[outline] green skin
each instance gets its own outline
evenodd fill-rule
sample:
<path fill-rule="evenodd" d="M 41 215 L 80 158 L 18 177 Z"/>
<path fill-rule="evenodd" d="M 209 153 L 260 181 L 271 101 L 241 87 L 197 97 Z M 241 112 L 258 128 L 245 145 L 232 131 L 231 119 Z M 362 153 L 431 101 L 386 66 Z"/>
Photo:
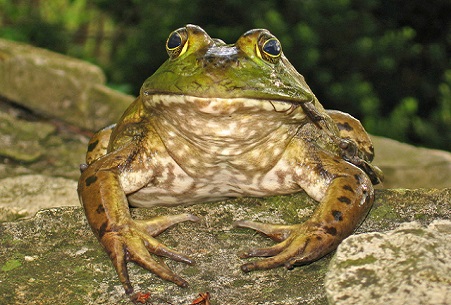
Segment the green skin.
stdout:
<path fill-rule="evenodd" d="M 171 33 L 166 46 L 170 58 L 143 84 L 140 95 L 130 106 L 117 124 L 101 130 L 91 139 L 78 187 L 79 196 L 92 230 L 110 257 L 127 294 L 132 294 L 133 288 L 128 275 L 127 262 L 132 261 L 163 278 L 183 287 L 188 283 L 165 265 L 154 260 L 150 253 L 189 264 L 193 263 L 192 259 L 161 244 L 155 237 L 169 227 L 182 221 L 198 221 L 199 217 L 189 214 L 157 217 L 149 220 L 135 220 L 130 217 L 129 206 L 147 207 L 213 201 L 231 197 L 250 196 L 267 196 L 305 191 L 319 203 L 311 218 L 302 224 L 284 225 L 265 224 L 249 221 L 237 221 L 236 226 L 254 229 L 279 242 L 270 248 L 252 249 L 240 254 L 241 258 L 266 257 L 244 264 L 241 269 L 245 272 L 282 266 L 289 268 L 315 261 L 335 249 L 342 240 L 351 234 L 366 216 L 374 201 L 373 183 L 378 183 L 382 177 L 380 170 L 370 164 L 373 157 L 373 147 L 370 139 L 358 120 L 342 112 L 324 110 L 302 77 L 283 55 L 278 40 L 266 30 L 252 30 L 245 33 L 232 46 L 213 38 L 198 26 L 188 25 Z"/>

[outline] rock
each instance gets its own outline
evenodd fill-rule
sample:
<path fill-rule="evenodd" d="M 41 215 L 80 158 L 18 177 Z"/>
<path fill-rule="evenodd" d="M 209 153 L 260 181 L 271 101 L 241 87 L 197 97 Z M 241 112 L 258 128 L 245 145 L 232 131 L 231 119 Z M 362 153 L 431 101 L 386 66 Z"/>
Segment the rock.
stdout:
<path fill-rule="evenodd" d="M 385 175 L 385 179 L 382 185 L 383 188 L 447 188 L 451 187 L 451 153 L 449 152 L 418 147 L 392 140 L 387 138 L 372 136 L 375 148 L 375 158 L 373 163 L 382 169 Z"/>
<path fill-rule="evenodd" d="M 41 175 L 24 175 L 20 176 L 0 179 L 0 221 L 6 221 L 33 215 L 40 209 L 45 208 L 61 206 L 80 206 L 76 191 L 77 183 L 73 180 L 62 178 L 52 177 Z"/>
<path fill-rule="evenodd" d="M 426 305 L 451 304 L 451 220 L 435 220 L 426 228 L 417 222 L 405 223 L 395 230 L 384 233 L 370 233 L 351 236 L 342 242 L 330 264 L 325 283 L 326 290 L 330 304 L 344 304 L 348 305 L 357 304 L 388 304 L 392 305 L 405 304 L 421 304 Z"/>
<path fill-rule="evenodd" d="M 380 232 L 395 229 L 401 224 L 405 222 L 417 221 L 425 225 L 429 224 L 432 220 L 444 218 L 445 219 L 451 219 L 451 189 L 422 189 L 410 190 L 406 189 L 376 190 L 376 199 L 368 217 L 358 230 L 359 233 L 364 232 L 372 232 L 376 231 Z"/>
<path fill-rule="evenodd" d="M 131 279 L 137 290 L 152 292 L 150 300 L 153 304 L 189 304 L 201 292 L 210 292 L 213 304 L 241 304 L 245 305 L 268 304 L 328 304 L 324 282 L 331 255 L 309 265 L 289 270 L 282 268 L 245 274 L 240 271 L 239 266 L 246 261 L 237 257 L 237 252 L 253 247 L 264 247 L 274 243 L 250 230 L 233 228 L 232 223 L 237 220 L 246 219 L 275 223 L 294 223 L 306 220 L 315 207 L 315 202 L 303 193 L 289 196 L 270 197 L 265 199 L 247 198 L 183 207 L 144 209 L 131 209 L 134 218 L 148 218 L 154 215 L 173 214 L 184 212 L 192 213 L 202 217 L 202 223 L 182 223 L 164 232 L 157 238 L 169 246 L 193 257 L 198 262 L 194 267 L 166 260 L 170 268 L 187 279 L 190 285 L 186 290 L 164 281 L 134 265 L 129 263 Z M 81 207 L 65 207 L 41 211 L 34 218 L 21 221 L 0 224 L 0 283 L 0 304 L 53 304 L 69 301 L 79 304 L 129 304 L 110 262 L 88 227 Z M 374 230 L 383 231 L 388 227 L 419 218 L 420 223 L 427 224 L 435 219 L 450 218 L 451 207 L 449 190 L 377 190 L 376 206 L 359 231 L 366 232 Z M 432 256 L 435 250 L 431 248 L 428 255 Z M 444 251 L 440 257 L 450 254 Z M 413 196 L 417 200 L 411 204 Z"/>
<path fill-rule="evenodd" d="M 0 146 L 0 177 L 3 178 L 36 173 L 43 174 L 49 176 L 56 176 L 70 178 L 76 181 L 80 175 L 79 166 L 81 163 L 85 162 L 84 158 L 87 148 L 88 138 L 75 127 L 68 125 L 56 120 L 45 119 L 37 116 L 21 108 L 16 107 L 0 98 L 0 143 L 4 144 Z"/>
<path fill-rule="evenodd" d="M 105 86 L 105 76 L 99 67 L 86 62 L 25 44 L 0 39 L 0 95 L 35 112 L 48 117 L 57 118 L 69 123 L 91 130 L 97 130 L 114 122 L 118 119 L 129 104 L 133 101 L 133 97 L 119 93 Z"/>
<path fill-rule="evenodd" d="M 79 166 L 86 161 L 84 157 L 87 149 L 87 139 L 83 137 L 75 137 L 70 134 L 61 134 L 61 133 L 50 137 L 42 144 L 46 149 L 42 157 L 38 160 L 27 167 L 37 173 L 49 176 L 56 176 L 69 178 L 77 181 L 80 174 Z"/>
<path fill-rule="evenodd" d="M 3 112 L 0 112 L 0 144 L 0 156 L 8 157 L 18 161 L 29 162 L 35 161 L 44 154 L 45 148 L 39 143 L 51 134 L 55 132 L 54 126 L 41 122 L 29 122 L 24 120 L 18 119 L 13 116 Z"/>

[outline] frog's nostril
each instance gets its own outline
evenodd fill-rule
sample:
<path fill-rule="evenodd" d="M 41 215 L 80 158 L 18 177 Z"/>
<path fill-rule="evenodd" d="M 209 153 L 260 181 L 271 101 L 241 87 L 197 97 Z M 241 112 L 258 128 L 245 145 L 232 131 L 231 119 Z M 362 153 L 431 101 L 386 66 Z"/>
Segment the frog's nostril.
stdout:
<path fill-rule="evenodd" d="M 208 68 L 220 70 L 218 69 L 226 69 L 230 67 L 230 66 L 237 65 L 238 63 L 238 59 L 236 58 L 225 56 L 212 56 L 203 59 L 202 64 L 203 68 L 209 69 Z"/>

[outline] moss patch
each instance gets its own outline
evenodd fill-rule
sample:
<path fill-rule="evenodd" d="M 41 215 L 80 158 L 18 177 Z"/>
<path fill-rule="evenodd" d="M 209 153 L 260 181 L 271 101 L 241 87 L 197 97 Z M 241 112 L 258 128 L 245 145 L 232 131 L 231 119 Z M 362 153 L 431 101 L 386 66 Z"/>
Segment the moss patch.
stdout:
<path fill-rule="evenodd" d="M 11 259 L 7 261 L 2 265 L 1 269 L 3 272 L 7 272 L 17 268 L 21 267 L 22 265 L 21 261 L 15 259 Z"/>

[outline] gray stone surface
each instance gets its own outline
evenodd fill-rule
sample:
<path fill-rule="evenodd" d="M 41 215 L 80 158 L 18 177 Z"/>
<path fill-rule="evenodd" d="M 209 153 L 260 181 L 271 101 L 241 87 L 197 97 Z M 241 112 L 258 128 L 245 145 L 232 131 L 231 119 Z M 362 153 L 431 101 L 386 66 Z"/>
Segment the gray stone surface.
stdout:
<path fill-rule="evenodd" d="M 439 188 L 451 187 L 451 153 L 444 151 L 417 147 L 386 138 L 373 136 L 375 151 L 375 159 L 373 163 L 379 166 L 383 171 L 386 178 L 382 186 L 384 188 Z"/>
<path fill-rule="evenodd" d="M 89 129 L 96 130 L 113 122 L 118 119 L 127 106 L 134 98 L 105 87 L 105 76 L 99 67 L 80 60 L 28 45 L 0 39 L 0 95 L 14 102 L 45 116 L 59 118 L 69 123 Z"/>
<path fill-rule="evenodd" d="M 76 192 L 77 182 L 73 180 L 65 178 L 33 174 L 34 175 L 23 175 L 0 179 L 0 222 L 17 218 L 28 217 L 32 216 L 41 209 L 46 208 L 64 206 L 80 206 L 79 200 Z"/>
<path fill-rule="evenodd" d="M 451 304 L 451 220 L 436 220 L 427 227 L 422 226 L 419 222 L 404 223 L 396 229 L 385 233 L 370 233 L 351 236 L 340 245 L 330 264 L 325 283 L 326 290 L 330 304 L 341 305 L 365 304 L 369 305 L 378 304 L 403 305 L 401 304 L 444 305 Z"/>
<path fill-rule="evenodd" d="M 4 112 L 0 112 L 0 156 L 12 158 L 18 161 L 29 162 L 37 161 L 45 152 L 45 147 L 41 145 L 41 141 L 45 140 L 49 135 L 55 132 L 55 127 L 49 124 L 42 122 L 31 122 L 19 119 L 10 114 Z"/>
<path fill-rule="evenodd" d="M 331 255 L 312 264 L 289 271 L 282 268 L 245 274 L 240 271 L 239 266 L 246 261 L 238 258 L 236 253 L 251 247 L 267 246 L 273 243 L 250 230 L 232 228 L 234 220 L 247 219 L 275 223 L 292 223 L 304 221 L 310 214 L 316 204 L 304 194 L 263 199 L 247 198 L 207 204 L 200 204 L 187 207 L 144 209 L 133 209 L 133 216 L 137 218 L 148 218 L 154 215 L 190 212 L 202 217 L 202 223 L 183 223 L 163 233 L 158 238 L 168 245 L 191 256 L 197 261 L 197 265 L 190 266 L 165 260 L 170 267 L 189 281 L 190 287 L 184 290 L 162 280 L 130 263 L 131 277 L 137 289 L 151 292 L 152 304 L 174 304 L 187 305 L 201 292 L 210 291 L 213 304 L 327 304 L 324 281 Z M 0 284 L 0 304 L 55 304 L 62 302 L 69 304 L 128 304 L 109 260 L 89 229 L 80 207 L 65 207 L 41 211 L 33 218 L 25 220 L 0 224 Z M 379 190 L 376 205 L 358 232 L 385 231 L 402 223 L 416 220 L 426 226 L 435 219 L 451 219 L 450 190 Z M 431 247 L 427 257 L 433 257 L 437 254 L 439 259 L 448 253 L 436 253 Z"/>
<path fill-rule="evenodd" d="M 80 173 L 79 168 L 80 163 L 84 162 L 84 155 L 87 149 L 88 137 L 77 129 L 58 121 L 41 118 L 11 104 L 6 102 L 0 98 L 0 144 L 0 178 L 13 177 L 25 174 L 44 174 L 48 176 L 56 176 L 69 178 L 73 180 L 77 180 Z"/>

